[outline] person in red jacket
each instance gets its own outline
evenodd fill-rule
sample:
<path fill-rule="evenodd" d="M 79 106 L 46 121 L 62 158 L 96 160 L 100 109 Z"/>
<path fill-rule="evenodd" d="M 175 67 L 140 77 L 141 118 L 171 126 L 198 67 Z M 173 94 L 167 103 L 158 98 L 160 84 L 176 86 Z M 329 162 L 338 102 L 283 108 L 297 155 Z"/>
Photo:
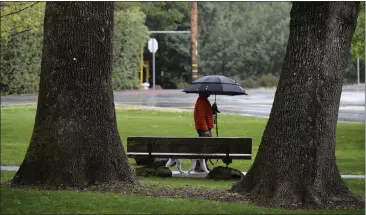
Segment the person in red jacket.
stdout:
<path fill-rule="evenodd" d="M 211 105 L 208 99 L 210 95 L 209 93 L 203 93 L 205 92 L 201 93 L 200 93 L 195 105 L 194 112 L 194 117 L 195 127 L 200 137 L 211 137 L 212 135 L 211 130 L 214 126 L 213 113 Z"/>
<path fill-rule="evenodd" d="M 212 137 L 211 129 L 214 127 L 214 121 L 213 116 L 214 112 L 219 113 L 215 102 L 211 107 L 210 101 L 209 103 L 208 97 L 211 95 L 208 93 L 203 92 L 201 93 L 200 93 L 195 105 L 194 112 L 194 117 L 195 127 L 199 136 L 202 137 Z M 196 166 L 192 166 L 190 171 L 194 170 L 198 172 L 206 172 L 209 170 L 206 163 L 208 161 L 204 159 L 200 159 L 192 163 L 192 165 L 196 164 L 194 165 Z"/>

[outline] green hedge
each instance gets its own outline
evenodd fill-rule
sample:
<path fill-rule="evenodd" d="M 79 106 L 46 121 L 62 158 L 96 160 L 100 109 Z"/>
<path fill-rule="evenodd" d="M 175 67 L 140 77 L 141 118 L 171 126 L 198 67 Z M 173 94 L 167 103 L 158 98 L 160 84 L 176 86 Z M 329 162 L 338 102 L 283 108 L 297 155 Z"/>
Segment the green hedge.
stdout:
<path fill-rule="evenodd" d="M 114 90 L 133 89 L 139 88 L 139 78 L 141 50 L 147 43 L 149 38 L 149 30 L 144 24 L 144 13 L 135 8 L 132 8 L 127 10 L 119 11 L 115 13 L 115 20 L 113 44 L 114 49 L 113 62 L 113 86 Z"/>
<path fill-rule="evenodd" d="M 0 46 L 1 50 L 0 55 L 1 64 L 0 65 L 1 79 L 0 81 L 1 95 L 14 94 L 21 94 L 38 92 L 39 86 L 39 78 L 41 63 L 43 35 L 43 28 L 36 32 L 27 32 L 19 34 L 10 38 L 6 43 L 0 41 Z M 140 53 L 142 45 L 146 45 L 149 37 L 148 29 L 144 24 L 144 13 L 135 8 L 125 10 L 115 11 L 115 21 L 113 43 L 113 86 L 114 90 L 131 89 L 139 87 Z"/>
<path fill-rule="evenodd" d="M 10 38 L 10 39 L 6 44 L 2 42 L 0 56 L 1 62 L 0 66 L 1 76 L 0 84 L 1 88 L 1 94 L 17 94 L 37 92 L 39 85 L 39 78 L 41 62 L 42 46 L 42 34 L 38 32 L 32 33 L 24 33 Z"/>

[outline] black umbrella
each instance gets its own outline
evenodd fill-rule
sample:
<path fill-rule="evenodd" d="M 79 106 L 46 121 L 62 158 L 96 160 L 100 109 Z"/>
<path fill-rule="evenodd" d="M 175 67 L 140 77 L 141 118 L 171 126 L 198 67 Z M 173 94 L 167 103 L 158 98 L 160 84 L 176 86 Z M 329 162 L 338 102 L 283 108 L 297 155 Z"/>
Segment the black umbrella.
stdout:
<path fill-rule="evenodd" d="M 183 90 L 183 92 L 190 93 L 196 93 L 198 94 L 202 92 L 206 92 L 212 95 L 213 93 L 215 96 L 215 105 L 216 103 L 216 95 L 228 95 L 232 96 L 239 95 L 248 95 L 245 91 L 238 83 L 231 79 L 227 77 L 218 75 L 213 75 L 211 76 L 205 76 L 200 78 L 193 82 L 187 87 Z M 215 115 L 216 133 L 218 137 L 218 126 L 217 113 L 221 113 L 218 110 L 213 112 Z"/>
<path fill-rule="evenodd" d="M 200 78 L 193 82 L 187 87 L 183 90 L 183 92 L 190 93 L 195 93 L 206 92 L 211 94 L 220 95 L 228 95 L 232 96 L 239 95 L 248 95 L 242 87 L 238 85 L 238 83 L 228 77 L 216 75 L 211 75 L 213 76 L 205 76 Z"/>

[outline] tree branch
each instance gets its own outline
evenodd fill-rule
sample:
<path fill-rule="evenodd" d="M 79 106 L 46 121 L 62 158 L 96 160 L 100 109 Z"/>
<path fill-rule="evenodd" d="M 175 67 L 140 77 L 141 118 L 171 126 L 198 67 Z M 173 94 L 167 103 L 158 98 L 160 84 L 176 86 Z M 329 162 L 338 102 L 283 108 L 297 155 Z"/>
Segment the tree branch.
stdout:
<path fill-rule="evenodd" d="M 22 31 L 13 33 L 14 34 L 9 35 L 9 37 L 12 37 L 22 33 L 24 33 L 29 31 L 40 27 L 44 25 L 42 24 L 37 26 L 36 26 L 32 28 L 28 28 Z"/>
<path fill-rule="evenodd" d="M 32 7 L 38 3 L 40 2 L 36 2 L 24 8 L 17 11 L 12 12 L 4 15 L 2 16 L 0 16 L 0 18 L 1 18 L 15 14 L 20 13 L 20 12 Z"/>
<path fill-rule="evenodd" d="M 15 30 L 22 27 L 23 26 L 18 26 L 16 27 L 15 27 L 7 31 L 2 32 L 5 33 L 9 33 L 13 31 L 17 31 Z M 39 25 L 32 28 L 38 28 L 44 25 L 42 24 Z M 29 25 L 28 28 L 30 28 Z"/>

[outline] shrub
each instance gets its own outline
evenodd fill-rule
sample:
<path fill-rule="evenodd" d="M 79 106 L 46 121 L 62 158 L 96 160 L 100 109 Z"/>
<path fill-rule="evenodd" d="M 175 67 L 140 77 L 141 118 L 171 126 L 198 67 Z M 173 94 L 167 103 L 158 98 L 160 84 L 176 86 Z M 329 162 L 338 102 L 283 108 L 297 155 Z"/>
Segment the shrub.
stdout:
<path fill-rule="evenodd" d="M 257 80 L 251 77 L 250 78 L 243 80 L 239 82 L 240 84 L 244 89 L 249 88 L 254 88 L 258 87 Z"/>
<path fill-rule="evenodd" d="M 279 78 L 271 74 L 264 74 L 266 75 L 262 75 L 257 81 L 258 86 L 265 87 L 277 87 L 279 79 Z"/>

